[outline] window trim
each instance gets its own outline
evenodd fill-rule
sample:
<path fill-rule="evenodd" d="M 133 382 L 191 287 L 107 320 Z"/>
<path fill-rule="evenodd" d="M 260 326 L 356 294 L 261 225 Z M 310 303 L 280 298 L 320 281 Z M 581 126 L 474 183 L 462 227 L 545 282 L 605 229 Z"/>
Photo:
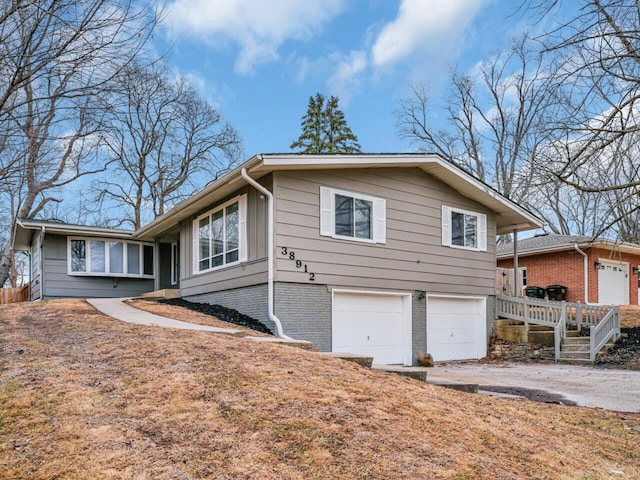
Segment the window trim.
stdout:
<path fill-rule="evenodd" d="M 195 218 L 192 223 L 192 263 L 193 275 L 198 275 L 238 265 L 247 261 L 247 234 L 246 229 L 247 207 L 247 194 L 241 194 L 203 213 Z M 238 203 L 238 260 L 231 262 L 215 266 L 211 266 L 206 269 L 200 269 L 199 244 L 199 223 L 202 218 L 209 217 L 209 225 L 212 225 L 211 218 L 216 212 L 223 211 L 223 224 L 226 229 L 226 215 L 224 212 L 226 208 L 234 203 Z M 227 251 L 224 251 L 222 255 L 223 260 L 226 260 Z M 209 258 L 214 257 L 211 254 Z"/>
<path fill-rule="evenodd" d="M 473 251 L 487 251 L 487 218 L 486 214 L 454 207 L 442 205 L 442 245 L 452 248 Z M 452 213 L 457 213 L 470 216 L 475 216 L 477 220 L 476 223 L 476 247 L 472 247 L 461 245 L 454 245 L 452 242 Z"/>
<path fill-rule="evenodd" d="M 117 238 L 83 236 L 67 236 L 67 275 L 72 276 L 107 277 L 130 278 L 155 279 L 155 273 L 150 275 L 144 273 L 144 246 L 149 246 L 153 248 L 154 266 L 155 264 L 155 247 L 153 243 L 134 241 L 130 241 L 125 239 Z M 91 272 L 90 241 L 101 241 L 105 243 L 105 252 L 104 256 L 105 272 Z M 72 271 L 71 267 L 72 263 L 72 249 L 71 247 L 72 241 L 85 241 L 85 271 Z M 123 243 L 123 255 L 122 253 L 123 272 L 117 272 L 113 273 L 109 271 L 110 267 L 110 251 L 109 242 Z M 128 244 L 134 244 L 139 246 L 139 263 L 140 273 L 131 274 L 126 272 L 128 269 Z"/>
<path fill-rule="evenodd" d="M 320 235 L 331 237 L 335 239 L 372 244 L 386 244 L 386 200 L 378 197 L 351 191 L 321 186 L 320 189 Z M 339 195 L 370 202 L 372 206 L 371 211 L 371 238 L 364 238 L 353 236 L 339 235 L 335 233 L 335 195 Z"/>

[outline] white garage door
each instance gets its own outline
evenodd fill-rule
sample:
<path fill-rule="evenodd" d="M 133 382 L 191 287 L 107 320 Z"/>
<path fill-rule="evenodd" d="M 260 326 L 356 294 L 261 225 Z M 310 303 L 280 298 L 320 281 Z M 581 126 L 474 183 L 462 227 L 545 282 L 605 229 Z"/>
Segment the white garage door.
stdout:
<path fill-rule="evenodd" d="M 599 290 L 598 303 L 605 304 L 624 305 L 629 304 L 629 290 L 628 275 L 629 263 L 599 261 L 602 265 L 598 271 L 598 286 Z"/>
<path fill-rule="evenodd" d="M 486 328 L 486 299 L 475 297 L 456 297 L 434 296 L 429 295 L 427 306 L 427 352 L 431 354 L 435 361 L 478 359 L 486 356 L 487 351 Z"/>
<path fill-rule="evenodd" d="M 372 356 L 374 363 L 387 364 L 411 364 L 411 315 L 410 296 L 399 294 L 387 294 L 333 291 L 332 332 L 332 352 L 346 352 Z"/>

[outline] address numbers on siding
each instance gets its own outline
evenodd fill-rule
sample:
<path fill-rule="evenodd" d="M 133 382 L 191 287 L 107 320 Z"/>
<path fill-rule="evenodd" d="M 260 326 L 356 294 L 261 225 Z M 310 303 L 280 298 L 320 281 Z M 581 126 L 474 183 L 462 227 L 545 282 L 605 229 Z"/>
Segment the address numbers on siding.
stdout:
<path fill-rule="evenodd" d="M 281 255 L 286 258 L 294 262 L 297 269 L 301 269 L 304 273 L 308 275 L 308 281 L 315 281 L 315 273 L 308 271 L 308 265 L 301 260 L 296 258 L 295 251 L 291 250 L 286 247 L 281 247 Z"/>

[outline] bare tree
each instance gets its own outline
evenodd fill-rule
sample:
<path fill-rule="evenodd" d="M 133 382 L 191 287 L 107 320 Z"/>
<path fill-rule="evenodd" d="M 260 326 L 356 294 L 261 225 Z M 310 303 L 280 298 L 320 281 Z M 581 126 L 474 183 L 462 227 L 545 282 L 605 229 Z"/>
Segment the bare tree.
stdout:
<path fill-rule="evenodd" d="M 118 224 L 126 223 L 137 229 L 150 219 L 144 217 L 144 211 L 152 211 L 154 217 L 163 214 L 168 208 L 230 167 L 239 157 L 241 142 L 238 134 L 230 125 L 224 122 L 218 110 L 200 97 L 184 78 L 172 76 L 164 65 L 158 64 L 148 68 L 132 65 L 118 77 L 119 91 L 109 102 L 114 105 L 110 112 L 110 127 L 106 142 L 113 158 L 114 180 L 99 181 L 101 201 L 126 207 L 129 214 L 116 218 Z"/>
<path fill-rule="evenodd" d="M 498 52 L 490 61 L 480 64 L 473 74 L 453 73 L 451 77 L 452 90 L 447 109 L 449 122 L 445 128 L 435 129 L 429 121 L 430 109 L 429 101 L 423 86 L 414 87 L 410 97 L 401 102 L 397 123 L 400 136 L 410 140 L 420 151 L 435 151 L 493 186 L 506 196 L 517 202 L 526 201 L 534 172 L 530 164 L 541 146 L 547 141 L 545 123 L 555 105 L 553 99 L 554 77 L 529 39 L 524 37 L 513 42 L 509 50 Z"/>
<path fill-rule="evenodd" d="M 82 176 L 104 168 L 97 159 L 102 118 L 94 100 L 109 90 L 115 76 L 139 54 L 156 22 L 157 16 L 153 8 L 126 0 L 45 0 L 33 2 L 0 1 L 0 193 L 5 216 L 11 219 L 11 226 L 0 264 L 14 257 L 7 247 L 12 243 L 13 227 L 16 217 L 33 217 L 50 203 L 60 201 L 59 190 Z M 0 283 L 4 284 L 12 274 L 5 269 L 0 274 Z"/>
<path fill-rule="evenodd" d="M 605 197 L 609 212 L 601 219 L 598 234 L 610 228 L 627 239 L 638 239 L 635 223 L 639 207 L 637 191 L 640 183 L 637 146 L 640 142 L 640 10 L 636 0 L 588 0 L 581 3 L 567 21 L 541 37 L 547 55 L 553 55 L 564 67 L 556 74 L 565 92 L 562 110 L 553 122 L 549 122 L 550 134 L 554 139 L 539 160 L 539 167 L 568 185 L 585 192 Z M 567 5 L 563 0 L 539 0 L 524 3 L 525 7 L 536 9 L 542 16 L 555 14 L 555 9 Z"/>

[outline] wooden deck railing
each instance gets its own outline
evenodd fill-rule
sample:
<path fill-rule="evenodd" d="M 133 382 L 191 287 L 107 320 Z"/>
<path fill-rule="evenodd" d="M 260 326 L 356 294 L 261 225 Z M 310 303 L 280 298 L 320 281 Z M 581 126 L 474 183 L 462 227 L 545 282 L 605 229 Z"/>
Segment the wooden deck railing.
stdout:
<path fill-rule="evenodd" d="M 29 285 L 24 285 L 26 286 L 15 288 L 4 288 L 0 289 L 0 304 L 7 304 L 12 303 L 25 302 L 29 301 Z"/>
<path fill-rule="evenodd" d="M 560 355 L 560 346 L 562 339 L 566 338 L 566 332 L 567 326 L 574 326 L 579 330 L 583 327 L 589 327 L 591 340 L 590 355 L 592 362 L 596 354 L 612 337 L 620 335 L 620 318 L 618 306 L 587 305 L 579 302 L 573 303 L 530 298 L 504 296 L 498 295 L 496 299 L 496 317 L 522 321 L 525 325 L 532 324 L 549 326 L 554 328 L 556 361 Z"/>

